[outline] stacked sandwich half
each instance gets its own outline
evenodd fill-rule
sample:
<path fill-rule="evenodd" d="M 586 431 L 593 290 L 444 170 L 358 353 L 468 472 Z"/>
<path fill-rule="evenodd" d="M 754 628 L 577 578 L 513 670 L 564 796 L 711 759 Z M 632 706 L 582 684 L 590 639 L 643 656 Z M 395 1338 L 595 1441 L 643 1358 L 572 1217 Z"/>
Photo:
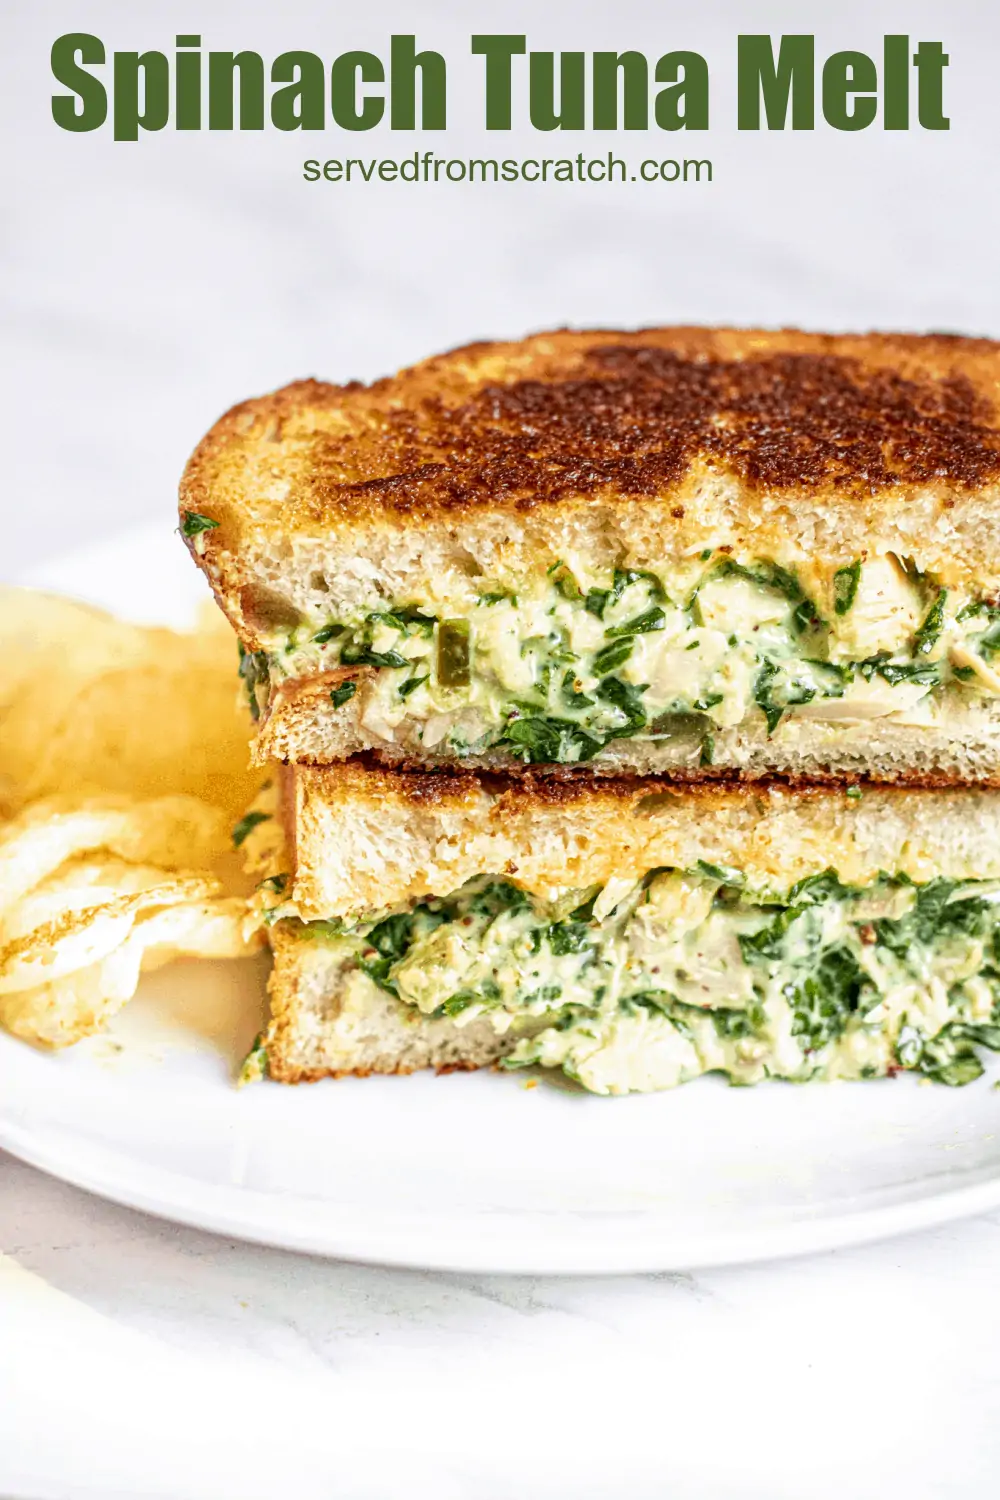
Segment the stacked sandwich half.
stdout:
<path fill-rule="evenodd" d="M 715 1069 L 744 1084 L 764 1078 L 873 1077 L 908 1068 L 951 1084 L 978 1076 L 981 1048 L 1000 1048 L 1000 658 L 1000 345 L 948 336 L 831 336 L 682 329 L 540 335 L 517 344 L 475 344 L 369 386 L 304 382 L 231 410 L 198 446 L 181 485 L 182 532 L 242 642 L 241 671 L 257 722 L 255 760 L 275 767 L 266 843 L 274 862 L 262 884 L 275 960 L 266 1065 L 276 1079 L 491 1064 L 555 1066 L 601 1094 L 663 1088 Z"/>

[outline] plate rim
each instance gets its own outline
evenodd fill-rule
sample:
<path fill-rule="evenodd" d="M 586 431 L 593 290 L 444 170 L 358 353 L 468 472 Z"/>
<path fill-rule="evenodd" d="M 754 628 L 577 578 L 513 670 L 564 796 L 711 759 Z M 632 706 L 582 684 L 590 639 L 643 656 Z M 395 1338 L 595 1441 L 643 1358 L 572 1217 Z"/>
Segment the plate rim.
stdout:
<path fill-rule="evenodd" d="M 216 1184 L 201 1186 L 195 1179 L 140 1163 L 118 1152 L 76 1148 L 46 1145 L 46 1138 L 0 1113 L 0 1150 L 54 1178 L 104 1200 L 182 1226 L 263 1247 L 388 1268 L 463 1274 L 508 1275 L 628 1275 L 688 1271 L 773 1262 L 858 1246 L 945 1224 L 1000 1208 L 1000 1176 L 896 1204 L 870 1207 L 774 1226 L 756 1226 L 740 1233 L 675 1233 L 663 1213 L 611 1211 L 597 1245 L 580 1234 L 579 1217 L 563 1210 L 556 1230 L 537 1232 L 539 1217 L 527 1211 L 471 1215 L 478 1228 L 470 1234 L 468 1213 L 452 1222 L 411 1213 L 390 1216 L 375 1230 L 357 1223 L 357 1209 L 350 1207 L 343 1227 L 322 1223 L 336 1213 L 335 1205 L 326 1204 L 313 1226 L 254 1217 L 252 1209 L 261 1200 L 287 1208 L 310 1203 L 300 1194 L 281 1195 Z M 496 1236 L 497 1223 L 506 1219 L 516 1226 L 522 1247 Z M 88 1155 L 123 1164 L 113 1177 Z M 139 1173 L 165 1188 L 160 1194 L 133 1179 Z M 188 1183 L 188 1192 L 171 1198 L 167 1189 L 173 1183 Z M 528 1242 L 525 1223 L 534 1218 L 534 1238 Z M 450 1253 L 440 1246 L 461 1243 L 466 1247 Z"/>

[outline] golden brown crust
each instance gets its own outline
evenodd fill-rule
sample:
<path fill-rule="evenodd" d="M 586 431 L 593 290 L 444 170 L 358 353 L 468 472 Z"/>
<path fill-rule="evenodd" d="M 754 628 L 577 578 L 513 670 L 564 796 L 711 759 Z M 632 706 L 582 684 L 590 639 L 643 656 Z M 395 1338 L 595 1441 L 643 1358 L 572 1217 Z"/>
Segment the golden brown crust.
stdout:
<path fill-rule="evenodd" d="M 609 763 L 583 766 L 551 763 L 532 766 L 511 765 L 509 771 L 457 768 L 455 762 L 395 760 L 379 752 L 369 750 L 351 760 L 382 771 L 399 786 L 398 778 L 410 775 L 428 778 L 474 777 L 484 791 L 497 782 L 530 787 L 540 805 L 562 800 L 578 801 L 581 780 L 589 790 L 582 794 L 591 796 L 597 787 L 614 792 L 623 787 L 667 787 L 680 784 L 687 793 L 712 789 L 743 790 L 748 794 L 766 784 L 777 784 L 805 793 L 827 789 L 832 785 L 892 785 L 907 790 L 952 790 L 963 785 L 1000 789 L 1000 774 L 963 776 L 951 771 L 936 771 L 902 765 L 880 775 L 846 774 L 838 769 L 829 770 L 811 764 L 808 773 L 715 766 L 675 766 L 668 775 L 642 775 Z M 438 790 L 412 793 L 413 802 L 435 802 L 447 793 Z M 343 762 L 319 763 L 299 759 L 296 764 L 309 769 L 336 768 Z"/>
<path fill-rule="evenodd" d="M 484 795 L 492 801 L 498 815 L 530 813 L 531 808 L 571 807 L 578 804 L 633 809 L 640 802 L 658 795 L 675 795 L 708 808 L 737 803 L 749 805 L 773 787 L 794 791 L 800 800 L 829 797 L 832 783 L 843 784 L 844 777 L 790 775 L 748 778 L 703 767 L 671 776 L 599 775 L 585 767 L 527 767 L 521 772 L 476 771 L 451 767 L 433 770 L 385 765 L 371 755 L 360 755 L 347 761 L 320 766 L 303 763 L 286 769 L 290 785 L 307 778 L 314 793 L 331 800 L 356 796 L 407 804 L 414 809 L 472 805 Z M 858 776 L 847 783 L 860 789 L 878 785 L 882 794 L 903 797 L 915 791 L 953 793 L 958 783 L 952 775 L 917 772 L 901 775 L 899 785 L 890 786 Z M 1000 777 L 978 780 L 976 785 L 986 790 L 1000 788 Z"/>
<path fill-rule="evenodd" d="M 299 1068 L 280 1055 L 273 1058 L 269 1053 L 268 1076 L 274 1081 L 289 1085 L 316 1083 L 325 1079 L 342 1079 L 348 1077 L 405 1077 L 425 1069 L 401 1063 L 393 1066 L 309 1069 Z M 478 1071 L 484 1064 L 471 1062 L 454 1062 L 433 1068 L 439 1077 L 455 1072 Z"/>
<path fill-rule="evenodd" d="M 385 518 L 460 517 L 483 505 L 521 510 L 591 495 L 629 505 L 679 489 L 697 472 L 727 471 L 752 490 L 813 492 L 828 486 L 863 501 L 878 491 L 940 486 L 971 491 L 1000 478 L 1000 343 L 952 335 L 836 335 L 679 327 L 635 331 L 555 331 L 510 344 L 481 343 L 443 354 L 370 386 L 302 381 L 234 408 L 218 421 L 190 459 L 181 487 L 181 506 L 220 521 L 220 530 L 202 534 L 202 556 L 234 540 L 244 525 L 280 524 L 288 531 Z"/>

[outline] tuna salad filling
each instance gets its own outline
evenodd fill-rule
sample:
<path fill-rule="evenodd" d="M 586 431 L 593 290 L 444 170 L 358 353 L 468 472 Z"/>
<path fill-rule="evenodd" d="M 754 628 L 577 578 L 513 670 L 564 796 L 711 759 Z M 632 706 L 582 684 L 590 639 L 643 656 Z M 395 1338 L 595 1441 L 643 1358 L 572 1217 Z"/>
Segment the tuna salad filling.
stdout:
<path fill-rule="evenodd" d="M 482 877 L 452 895 L 351 927 L 338 921 L 299 923 L 301 938 L 336 945 L 346 968 L 358 971 L 420 1017 L 449 1017 L 459 1028 L 482 1016 L 513 1043 L 504 1067 L 556 1067 L 596 1094 L 667 1089 L 705 1073 L 721 1072 L 740 1085 L 771 1077 L 793 1080 L 878 1077 L 906 1069 L 952 1086 L 969 1082 L 983 1073 L 978 1048 L 1000 1050 L 1000 882 L 926 882 L 884 875 L 865 887 L 846 886 L 831 869 L 782 890 L 752 888 L 737 870 L 701 863 L 693 870 L 657 869 L 638 880 L 614 878 L 604 886 L 545 903 L 506 879 Z"/>
<path fill-rule="evenodd" d="M 693 760 L 711 764 L 715 731 L 757 722 L 772 736 L 796 719 L 847 725 L 879 719 L 917 725 L 935 724 L 948 694 L 982 698 L 1000 694 L 1000 675 L 991 664 L 1000 644 L 1000 601 L 970 598 L 945 588 L 891 555 L 850 564 L 808 590 L 795 574 L 771 562 L 740 564 L 720 554 L 707 554 L 672 579 L 621 568 L 592 587 L 559 561 L 530 592 L 486 591 L 444 609 L 413 602 L 297 626 L 265 651 L 242 655 L 241 669 L 255 716 L 266 706 L 271 688 L 289 680 L 337 672 L 329 694 L 334 712 L 350 704 L 375 745 L 381 741 L 461 758 L 497 749 L 527 763 L 588 761 L 619 738 L 682 742 Z"/>

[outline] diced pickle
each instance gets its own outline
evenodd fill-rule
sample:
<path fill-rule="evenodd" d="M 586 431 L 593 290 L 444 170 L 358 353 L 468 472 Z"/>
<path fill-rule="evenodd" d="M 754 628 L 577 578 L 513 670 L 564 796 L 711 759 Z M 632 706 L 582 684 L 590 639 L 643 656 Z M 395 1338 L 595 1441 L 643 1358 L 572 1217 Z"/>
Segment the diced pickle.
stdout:
<path fill-rule="evenodd" d="M 564 563 L 558 562 L 548 572 L 553 584 L 563 598 L 574 602 L 582 600 L 584 596 L 574 575 Z"/>
<path fill-rule="evenodd" d="M 650 726 L 650 733 L 655 736 L 694 746 L 701 743 L 714 726 L 711 718 L 707 714 L 691 712 L 672 712 L 658 716 Z"/>
<path fill-rule="evenodd" d="M 470 682 L 470 630 L 468 620 L 448 619 L 439 622 L 437 636 L 437 679 L 441 686 L 454 688 L 467 687 Z"/>

